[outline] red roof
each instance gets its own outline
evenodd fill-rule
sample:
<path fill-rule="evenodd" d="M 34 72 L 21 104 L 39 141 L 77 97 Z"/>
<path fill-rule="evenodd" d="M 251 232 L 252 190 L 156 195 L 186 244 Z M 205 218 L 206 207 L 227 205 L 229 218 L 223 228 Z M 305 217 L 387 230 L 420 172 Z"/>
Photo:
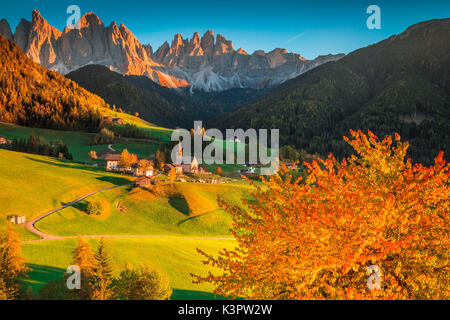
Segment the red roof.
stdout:
<path fill-rule="evenodd" d="M 105 158 L 106 161 L 119 161 L 121 157 L 121 154 L 108 154 Z"/>

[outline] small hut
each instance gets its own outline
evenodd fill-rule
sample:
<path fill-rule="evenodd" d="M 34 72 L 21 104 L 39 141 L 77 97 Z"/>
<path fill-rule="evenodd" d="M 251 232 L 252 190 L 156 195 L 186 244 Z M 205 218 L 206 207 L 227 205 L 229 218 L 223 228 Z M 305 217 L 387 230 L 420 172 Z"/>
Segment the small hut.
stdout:
<path fill-rule="evenodd" d="M 24 216 L 15 215 L 11 216 L 9 220 L 10 220 L 10 222 L 17 225 L 24 224 L 26 221 L 26 217 Z"/>

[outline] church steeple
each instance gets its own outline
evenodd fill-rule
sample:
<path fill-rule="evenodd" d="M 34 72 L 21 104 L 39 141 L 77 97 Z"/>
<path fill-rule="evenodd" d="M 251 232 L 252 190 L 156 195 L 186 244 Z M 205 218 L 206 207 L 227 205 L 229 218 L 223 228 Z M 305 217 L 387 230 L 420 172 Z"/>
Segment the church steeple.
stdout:
<path fill-rule="evenodd" d="M 177 161 L 176 162 L 180 164 L 182 163 L 183 159 L 183 150 L 181 142 L 179 142 L 178 147 Z"/>

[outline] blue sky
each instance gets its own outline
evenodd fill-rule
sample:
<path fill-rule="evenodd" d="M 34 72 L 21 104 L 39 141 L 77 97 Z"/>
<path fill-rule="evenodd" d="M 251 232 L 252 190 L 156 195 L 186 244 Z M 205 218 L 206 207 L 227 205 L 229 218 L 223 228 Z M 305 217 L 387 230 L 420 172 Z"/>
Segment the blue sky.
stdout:
<path fill-rule="evenodd" d="M 150 43 L 156 50 L 165 40 L 170 43 L 175 33 L 180 33 L 189 38 L 197 31 L 201 34 L 210 29 L 232 40 L 236 49 L 241 47 L 249 53 L 259 49 L 269 51 L 278 47 L 302 54 L 306 58 L 311 59 L 321 54 L 336 53 L 348 53 L 358 48 L 372 44 L 403 31 L 410 25 L 429 19 L 450 17 L 450 0 L 409 1 L 381 0 L 338 1 L 288 1 L 276 0 L 238 1 L 234 0 L 212 1 L 175 0 L 171 1 L 102 0 L 40 1 L 15 0 L 10 2 L 0 1 L 0 18 L 6 18 L 14 29 L 22 17 L 31 20 L 31 11 L 37 8 L 48 22 L 62 31 L 68 16 L 65 11 L 69 5 L 75 4 L 80 7 L 82 13 L 95 12 L 107 26 L 113 21 L 125 24 L 138 38 L 143 43 Z M 381 8 L 382 30 L 369 30 L 366 26 L 366 21 L 369 16 L 366 12 L 367 6 L 375 4 Z"/>

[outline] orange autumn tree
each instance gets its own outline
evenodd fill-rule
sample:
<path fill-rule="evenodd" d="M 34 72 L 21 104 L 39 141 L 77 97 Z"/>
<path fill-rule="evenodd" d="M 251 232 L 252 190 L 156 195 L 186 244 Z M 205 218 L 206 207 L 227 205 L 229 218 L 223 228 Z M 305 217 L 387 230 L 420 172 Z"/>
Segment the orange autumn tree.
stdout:
<path fill-rule="evenodd" d="M 219 200 L 220 205 L 233 217 L 233 233 L 237 241 L 237 247 L 233 250 L 222 250 L 217 257 L 198 250 L 206 259 L 205 263 L 221 270 L 222 275 L 195 276 L 195 283 L 214 283 L 216 294 L 251 299 L 355 299 L 376 298 L 399 299 L 449 299 L 449 222 L 450 200 L 449 186 L 450 166 L 443 158 L 443 153 L 438 155 L 433 166 L 413 165 L 410 160 L 404 161 L 409 144 L 401 141 L 397 133 L 394 140 L 390 135 L 380 141 L 374 134 L 351 131 L 351 139 L 344 137 L 357 153 L 340 163 L 331 155 L 325 160 L 320 159 L 310 164 L 305 163 L 308 173 L 306 179 L 293 179 L 285 166 L 278 174 L 263 181 L 263 186 L 254 185 L 254 200 L 244 201 L 245 208 Z M 381 289 L 368 290 L 369 266 L 377 266 L 380 271 Z"/>

